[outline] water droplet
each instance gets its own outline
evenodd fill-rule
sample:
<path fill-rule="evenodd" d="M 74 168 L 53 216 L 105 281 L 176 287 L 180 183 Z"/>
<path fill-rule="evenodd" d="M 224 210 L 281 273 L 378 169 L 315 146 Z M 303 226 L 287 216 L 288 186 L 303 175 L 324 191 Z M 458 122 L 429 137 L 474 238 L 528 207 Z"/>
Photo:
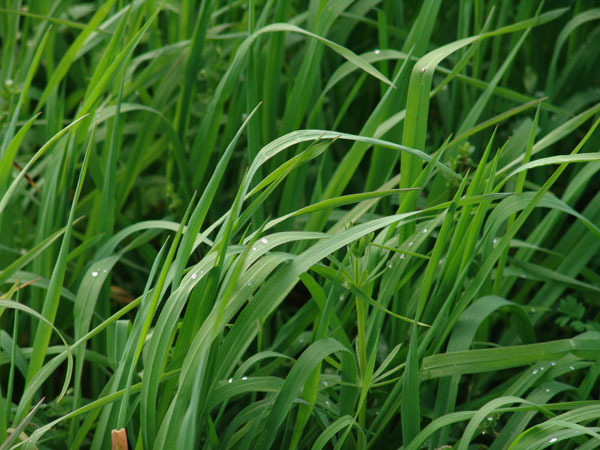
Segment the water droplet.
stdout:
<path fill-rule="evenodd" d="M 325 404 L 328 406 L 330 406 L 330 402 L 329 401 L 325 401 Z"/>
<path fill-rule="evenodd" d="M 493 417 L 491 416 L 489 416 L 488 415 L 487 420 L 491 422 L 492 420 L 493 422 Z"/>
<path fill-rule="evenodd" d="M 570 367 L 569 365 L 569 369 L 572 371 L 575 370 L 575 369 L 572 365 Z"/>
<path fill-rule="evenodd" d="M 344 296 L 342 293 L 339 297 L 339 301 L 343 301 L 344 300 Z"/>
<path fill-rule="evenodd" d="M 376 54 L 380 54 L 382 52 L 378 49 L 377 49 L 373 52 Z"/>
<path fill-rule="evenodd" d="M 96 277 L 98 276 L 98 272 L 97 271 L 93 271 L 91 274 L 92 277 Z"/>
<path fill-rule="evenodd" d="M 253 246 L 255 247 L 251 247 L 253 248 L 250 250 L 255 251 L 257 250 L 257 247 Z"/>
<path fill-rule="evenodd" d="M 197 273 L 193 273 L 191 276 L 191 280 L 192 278 L 193 280 L 197 278 L 198 274 Z"/>
<path fill-rule="evenodd" d="M 231 378 L 229 378 L 228 383 L 232 383 L 233 381 L 233 379 Z"/>
<path fill-rule="evenodd" d="M 322 383 L 324 386 L 328 386 L 328 385 L 327 381 L 323 381 Z"/>
<path fill-rule="evenodd" d="M 400 259 L 405 259 L 406 258 L 405 254 L 401 254 L 400 257 Z"/>
<path fill-rule="evenodd" d="M 498 243 L 498 239 L 494 238 L 493 240 L 493 244 L 496 245 Z"/>
<path fill-rule="evenodd" d="M 428 232 L 428 229 L 426 228 L 424 228 L 423 231 L 424 234 Z"/>
<path fill-rule="evenodd" d="M 263 244 L 267 244 L 268 242 L 268 240 L 267 239 L 263 237 L 263 238 L 260 239 L 260 240 Z"/>
<path fill-rule="evenodd" d="M 250 281 L 248 281 L 247 284 L 247 286 L 252 286 L 252 282 Z"/>
<path fill-rule="evenodd" d="M 533 306 L 531 309 L 532 314 L 533 313 L 537 312 L 536 311 L 536 310 Z"/>
<path fill-rule="evenodd" d="M 554 437 L 550 438 L 548 442 L 551 443 L 557 442 L 558 440 L 558 438 L 557 437 Z"/>
<path fill-rule="evenodd" d="M 410 247 L 414 244 L 413 243 L 411 240 L 408 244 L 408 247 Z"/>
<path fill-rule="evenodd" d="M 532 372 L 533 375 L 536 375 L 538 373 L 538 369 L 534 369 Z"/>
<path fill-rule="evenodd" d="M 107 273 L 107 270 L 105 269 L 102 270 L 103 273 Z"/>
<path fill-rule="evenodd" d="M 5 84 L 8 87 L 12 86 L 14 83 L 12 79 L 6 79 Z"/>
<path fill-rule="evenodd" d="M 545 392 L 549 393 L 550 391 L 550 389 L 549 388 L 545 388 Z"/>
<path fill-rule="evenodd" d="M 556 362 L 555 361 L 551 361 L 550 364 L 551 366 L 555 366 L 556 364 Z"/>
<path fill-rule="evenodd" d="M 304 341 L 303 337 L 302 339 L 301 337 L 299 340 L 300 343 L 303 343 Z"/>
<path fill-rule="evenodd" d="M 242 379 L 243 381 L 244 379 L 244 381 L 248 379 L 248 377 L 247 376 L 243 376 Z"/>
<path fill-rule="evenodd" d="M 391 269 L 393 266 L 392 262 L 388 262 L 387 265 L 387 267 Z"/>
<path fill-rule="evenodd" d="M 542 365 L 539 370 L 542 371 L 545 369 L 544 365 L 543 367 Z"/>
<path fill-rule="evenodd" d="M 444 258 L 441 258 L 438 263 L 440 265 L 442 265 L 444 262 Z"/>
<path fill-rule="evenodd" d="M 243 113 L 242 116 L 242 120 L 246 120 L 248 116 L 248 115 L 247 113 Z"/>

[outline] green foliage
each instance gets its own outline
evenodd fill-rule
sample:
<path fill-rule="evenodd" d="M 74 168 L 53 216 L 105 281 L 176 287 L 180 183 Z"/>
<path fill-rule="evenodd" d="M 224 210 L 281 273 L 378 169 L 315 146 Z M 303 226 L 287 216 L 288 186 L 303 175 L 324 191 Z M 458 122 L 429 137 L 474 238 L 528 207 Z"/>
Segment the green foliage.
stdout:
<path fill-rule="evenodd" d="M 441 1 L 401 2 L 396 0 L 224 1 L 3 1 L 0 8 L 0 448 L 108 449 L 112 431 L 124 428 L 131 448 L 464 449 L 596 448 L 599 437 L 598 421 L 600 258 L 600 96 L 597 63 L 600 57 L 600 9 L 592 2 Z"/>
<path fill-rule="evenodd" d="M 600 324 L 590 318 L 585 318 L 586 309 L 584 305 L 577 301 L 577 299 L 572 296 L 567 296 L 566 298 L 560 300 L 557 311 L 562 315 L 555 319 L 555 323 L 562 327 L 570 326 L 575 332 L 580 333 L 587 331 L 600 331 Z"/>

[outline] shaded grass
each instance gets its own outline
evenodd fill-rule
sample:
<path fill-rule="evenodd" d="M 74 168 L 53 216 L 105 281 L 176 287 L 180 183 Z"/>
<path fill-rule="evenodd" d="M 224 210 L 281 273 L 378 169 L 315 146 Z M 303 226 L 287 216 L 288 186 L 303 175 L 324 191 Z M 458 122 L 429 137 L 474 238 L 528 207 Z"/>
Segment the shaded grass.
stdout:
<path fill-rule="evenodd" d="M 598 75 L 594 69 L 598 47 L 586 39 L 599 33 L 597 8 L 582 1 L 556 9 L 550 2 L 537 10 L 525 2 L 444 2 L 433 0 L 407 5 L 396 1 L 184 2 L 39 2 L 19 11 L 10 3 L 0 9 L 1 61 L 0 246 L 0 365 L 0 439 L 6 449 L 25 438 L 25 448 L 107 448 L 112 430 L 125 427 L 131 448 L 423 448 L 486 446 L 490 448 L 594 448 L 598 438 L 598 324 L 600 228 L 598 185 L 600 159 Z"/>

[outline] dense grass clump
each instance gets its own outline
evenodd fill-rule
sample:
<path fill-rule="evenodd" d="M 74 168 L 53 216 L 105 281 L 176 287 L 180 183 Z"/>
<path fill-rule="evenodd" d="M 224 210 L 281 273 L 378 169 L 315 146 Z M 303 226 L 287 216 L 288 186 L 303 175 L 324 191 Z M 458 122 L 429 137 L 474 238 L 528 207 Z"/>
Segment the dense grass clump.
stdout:
<path fill-rule="evenodd" d="M 600 3 L 580 0 L 570 2 L 341 0 L 279 1 L 6 1 L 0 7 L 0 444 L 0 449 L 126 448 L 145 449 L 436 449 L 440 448 L 591 449 L 599 446 L 600 306 L 600 81 Z"/>

